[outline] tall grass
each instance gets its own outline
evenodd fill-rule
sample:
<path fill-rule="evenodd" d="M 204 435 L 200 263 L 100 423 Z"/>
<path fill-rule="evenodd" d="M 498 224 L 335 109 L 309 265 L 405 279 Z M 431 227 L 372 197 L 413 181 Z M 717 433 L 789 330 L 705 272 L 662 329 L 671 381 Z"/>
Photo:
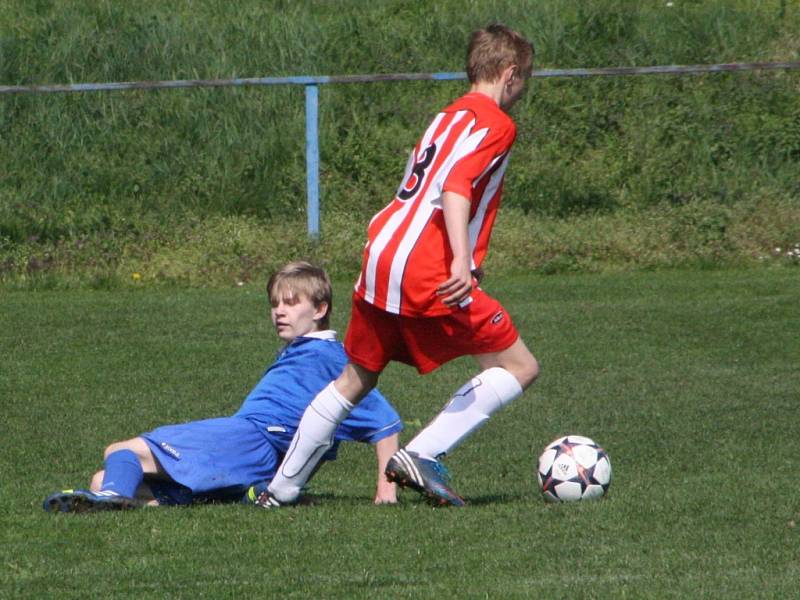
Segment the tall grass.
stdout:
<path fill-rule="evenodd" d="M 251 216 L 194 216 L 162 223 L 157 217 L 142 218 L 127 233 L 111 232 L 49 242 L 29 241 L 15 243 L 0 240 L 0 284 L 7 288 L 134 287 L 159 284 L 199 287 L 262 286 L 268 275 L 291 258 L 306 258 L 324 266 L 336 277 L 352 281 L 359 267 L 364 238 L 364 224 L 341 211 L 334 211 L 324 220 L 321 241 L 315 243 L 306 235 L 304 219 L 267 221 Z M 530 215 L 512 207 L 501 213 L 485 268 L 490 277 L 523 273 L 601 272 L 684 267 L 782 266 L 800 268 L 800 213 L 795 199 L 764 196 L 757 202 L 740 202 L 730 206 L 698 202 L 681 205 L 574 215 L 568 218 Z"/>
<path fill-rule="evenodd" d="M 575 3 L 566 0 L 528 3 L 446 1 L 434 3 L 389 1 L 227 2 L 176 0 L 169 2 L 52 1 L 6 0 L 0 15 L 0 84 L 463 70 L 465 40 L 472 29 L 496 19 L 514 25 L 536 42 L 538 67 L 588 67 L 799 59 L 800 12 L 778 1 L 637 3 L 609 0 Z M 170 244 L 181 244 L 187 223 L 194 232 L 217 219 L 243 219 L 272 232 L 303 221 L 305 206 L 303 91 L 295 86 L 249 89 L 0 96 L 0 270 L 5 278 L 17 278 L 20 254 L 62 253 L 61 246 L 105 244 L 112 255 L 119 240 L 143 246 L 125 252 L 146 253 L 152 238 L 171 237 Z M 711 215 L 737 205 L 756 206 L 766 198 L 777 199 L 794 223 L 800 184 L 800 75 L 797 71 L 675 77 L 533 80 L 529 95 L 514 109 L 520 134 L 507 180 L 506 203 L 527 221 L 617 215 L 623 221 L 671 207 L 707 205 Z M 463 82 L 326 85 L 321 90 L 323 227 L 330 236 L 335 222 L 363 224 L 394 192 L 410 146 L 433 113 L 465 88 Z M 69 264 L 76 269 L 97 257 L 90 255 Z M 333 257 L 341 266 L 349 264 L 350 254 Z"/>

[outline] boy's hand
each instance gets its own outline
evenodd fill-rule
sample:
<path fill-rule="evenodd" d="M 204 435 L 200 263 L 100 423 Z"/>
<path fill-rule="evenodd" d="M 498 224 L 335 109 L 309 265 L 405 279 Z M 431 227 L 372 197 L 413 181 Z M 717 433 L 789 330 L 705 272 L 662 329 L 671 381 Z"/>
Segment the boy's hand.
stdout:
<path fill-rule="evenodd" d="M 374 500 L 374 504 L 378 505 L 385 504 L 397 504 L 397 488 L 396 484 L 383 478 L 378 483 Z"/>
<path fill-rule="evenodd" d="M 399 447 L 399 433 L 394 433 L 378 441 L 374 445 L 377 461 L 377 476 L 376 493 L 374 499 L 374 504 L 397 504 L 397 485 L 386 478 L 385 471 L 388 463 L 392 455 L 398 451 Z"/>
<path fill-rule="evenodd" d="M 450 277 L 438 287 L 436 292 L 438 296 L 444 296 L 443 301 L 447 306 L 455 306 L 467 299 L 474 286 L 473 277 L 470 269 L 471 265 L 471 252 L 469 242 L 468 225 L 471 200 L 454 192 L 445 191 L 442 196 L 442 205 L 446 230 L 450 247 L 454 257 L 450 266 Z"/>
<path fill-rule="evenodd" d="M 443 301 L 447 306 L 454 306 L 459 304 L 467 298 L 473 289 L 473 277 L 470 267 L 470 263 L 469 259 L 463 259 L 455 258 L 451 264 L 451 277 L 437 288 L 437 295 L 444 296 Z"/>

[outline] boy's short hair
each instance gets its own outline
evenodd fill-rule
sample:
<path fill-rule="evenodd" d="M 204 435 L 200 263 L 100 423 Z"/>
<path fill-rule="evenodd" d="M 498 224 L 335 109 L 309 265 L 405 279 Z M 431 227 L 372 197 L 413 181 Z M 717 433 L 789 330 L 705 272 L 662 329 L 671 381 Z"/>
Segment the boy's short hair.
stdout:
<path fill-rule="evenodd" d="M 318 308 L 323 302 L 327 304 L 327 311 L 319 323 L 320 329 L 327 329 L 329 325 L 329 318 L 332 311 L 332 288 L 330 280 L 325 270 L 305 261 L 295 261 L 287 264 L 271 276 L 267 284 L 267 291 L 270 301 L 274 303 L 279 299 L 279 295 L 289 291 L 289 296 L 302 295 L 308 298 Z"/>
<path fill-rule="evenodd" d="M 503 25 L 493 24 L 473 32 L 470 38 L 467 56 L 467 73 L 470 83 L 485 82 L 495 82 L 502 74 L 503 70 L 512 65 L 517 65 L 522 71 L 521 75 L 527 77 L 531 75 L 533 64 L 534 48 L 532 44 L 517 32 Z"/>

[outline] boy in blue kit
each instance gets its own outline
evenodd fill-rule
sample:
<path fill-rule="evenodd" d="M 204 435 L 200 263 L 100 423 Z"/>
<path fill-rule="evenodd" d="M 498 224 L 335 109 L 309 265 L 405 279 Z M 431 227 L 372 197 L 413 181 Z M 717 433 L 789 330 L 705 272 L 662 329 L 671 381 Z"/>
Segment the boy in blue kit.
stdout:
<path fill-rule="evenodd" d="M 83 512 L 132 508 L 144 505 L 171 505 L 210 501 L 254 501 L 259 492 L 274 476 L 277 467 L 288 450 L 302 415 L 314 396 L 336 377 L 347 361 L 343 348 L 328 325 L 332 304 L 332 289 L 325 271 L 306 262 L 292 262 L 270 277 L 267 289 L 271 305 L 271 319 L 278 336 L 287 344 L 233 416 L 164 426 L 131 439 L 111 444 L 105 451 L 105 468 L 94 475 L 89 490 L 67 490 L 50 495 L 43 503 L 47 512 Z M 388 481 L 383 473 L 389 459 L 398 448 L 398 432 L 403 428 L 397 412 L 379 392 L 373 391 L 335 431 L 332 447 L 321 456 L 321 460 L 334 460 L 339 441 L 361 441 L 373 444 L 376 450 L 378 479 L 374 501 L 379 504 L 396 502 L 396 486 Z"/>

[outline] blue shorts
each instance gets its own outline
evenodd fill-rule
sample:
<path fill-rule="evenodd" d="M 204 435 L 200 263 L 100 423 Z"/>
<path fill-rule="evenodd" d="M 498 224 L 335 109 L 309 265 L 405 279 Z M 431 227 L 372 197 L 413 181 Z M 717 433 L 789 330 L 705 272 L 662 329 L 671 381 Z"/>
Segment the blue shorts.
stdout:
<path fill-rule="evenodd" d="M 166 473 L 174 481 L 146 480 L 159 504 L 188 504 L 199 501 L 240 499 L 250 485 L 273 478 L 282 457 L 270 441 L 268 432 L 246 418 L 224 417 L 164 426 L 141 435 Z"/>

